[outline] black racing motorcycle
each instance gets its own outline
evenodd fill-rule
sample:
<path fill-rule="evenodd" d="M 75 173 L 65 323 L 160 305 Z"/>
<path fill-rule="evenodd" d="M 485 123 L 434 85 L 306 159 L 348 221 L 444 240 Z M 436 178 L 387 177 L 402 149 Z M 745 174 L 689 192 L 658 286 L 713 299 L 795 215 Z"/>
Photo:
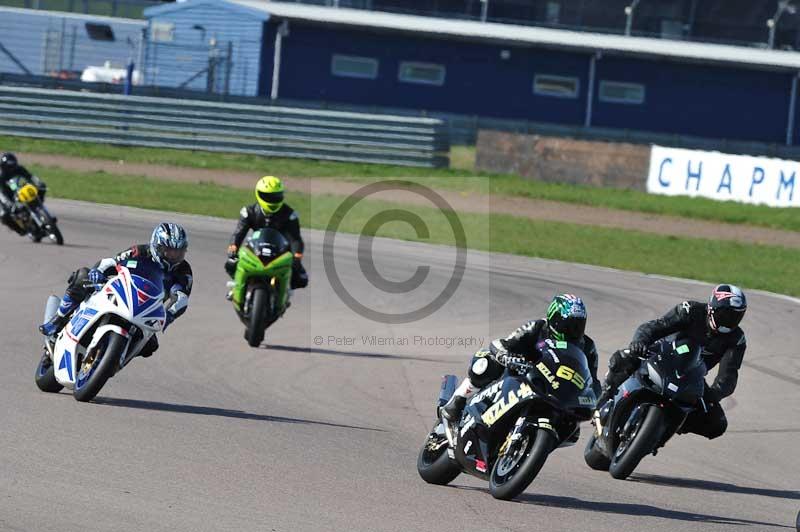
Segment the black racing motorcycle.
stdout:
<path fill-rule="evenodd" d="M 9 180 L 8 185 L 14 194 L 14 205 L 11 215 L 12 222 L 28 235 L 32 241 L 39 242 L 45 237 L 59 245 L 63 245 L 64 241 L 62 234 L 56 224 L 57 220 L 45 207 L 42 192 L 33 184 L 22 176 Z"/>
<path fill-rule="evenodd" d="M 690 413 L 697 408 L 705 408 L 702 398 L 704 393 L 706 367 L 701 357 L 701 347 L 688 340 L 672 337 L 656 343 L 648 349 L 647 357 L 640 366 L 619 388 L 615 396 L 599 406 L 593 418 L 594 430 L 586 445 L 583 457 L 591 469 L 607 471 L 616 479 L 625 479 L 633 472 L 643 458 L 649 454 L 655 454 L 681 427 Z"/>
<path fill-rule="evenodd" d="M 592 380 L 585 354 L 576 345 L 548 340 L 540 345 L 541 358 L 534 362 L 520 359 L 507 365 L 505 373 L 469 400 L 458 423 L 449 423 L 440 418 L 427 437 L 418 457 L 417 468 L 421 477 L 428 483 L 446 485 L 463 472 L 489 481 L 491 496 L 508 501 L 523 492 L 536 477 L 551 452 L 558 447 L 573 445 L 577 439 L 580 422 L 589 420 L 596 405 L 596 396 L 592 388 Z M 438 403 L 437 414 L 452 396 L 458 382 L 454 375 L 446 375 L 443 380 Z M 488 350 L 477 353 L 487 357 Z"/>

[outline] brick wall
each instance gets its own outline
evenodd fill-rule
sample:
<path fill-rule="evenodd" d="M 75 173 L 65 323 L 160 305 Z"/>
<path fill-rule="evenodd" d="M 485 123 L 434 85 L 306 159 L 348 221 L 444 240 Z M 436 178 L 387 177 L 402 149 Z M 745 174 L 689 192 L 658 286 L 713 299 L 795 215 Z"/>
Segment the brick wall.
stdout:
<path fill-rule="evenodd" d="M 478 133 L 476 168 L 480 170 L 499 173 L 515 173 L 527 178 L 545 181 L 645 190 L 650 156 L 650 147 L 646 145 L 593 141 L 483 130 Z"/>

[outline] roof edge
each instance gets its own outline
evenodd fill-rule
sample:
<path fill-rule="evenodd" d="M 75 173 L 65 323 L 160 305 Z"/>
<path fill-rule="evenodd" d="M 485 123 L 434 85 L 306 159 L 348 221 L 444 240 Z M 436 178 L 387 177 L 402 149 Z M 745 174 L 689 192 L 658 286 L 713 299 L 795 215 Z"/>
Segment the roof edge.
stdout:
<path fill-rule="evenodd" d="M 738 65 L 759 69 L 775 69 L 800 71 L 800 52 L 765 49 L 753 47 L 585 32 L 573 30 L 473 21 L 467 21 L 346 8 L 339 8 L 264 0 L 218 0 L 218 3 L 235 4 L 257 11 L 267 12 L 275 17 L 299 20 L 336 26 L 348 26 L 381 29 L 426 35 L 435 35 L 440 38 L 459 38 L 471 40 L 507 43 L 511 45 L 526 45 L 551 47 L 592 52 L 616 53 L 663 58 L 696 63 Z"/>
<path fill-rule="evenodd" d="M 185 0 L 147 8 L 143 12 L 146 19 L 148 19 L 167 14 L 184 10 L 203 5 L 211 5 L 231 11 L 260 20 L 265 21 L 271 19 L 271 13 L 264 10 L 251 8 L 249 6 L 223 0 Z"/>

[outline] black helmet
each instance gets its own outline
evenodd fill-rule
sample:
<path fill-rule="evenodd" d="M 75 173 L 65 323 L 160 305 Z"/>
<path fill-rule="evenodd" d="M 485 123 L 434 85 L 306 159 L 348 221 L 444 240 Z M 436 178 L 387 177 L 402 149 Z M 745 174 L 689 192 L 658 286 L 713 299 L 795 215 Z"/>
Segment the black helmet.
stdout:
<path fill-rule="evenodd" d="M 16 170 L 18 166 L 18 162 L 16 157 L 13 153 L 7 152 L 0 155 L 0 169 L 4 173 L 10 173 Z"/>
<path fill-rule="evenodd" d="M 547 311 L 547 321 L 551 338 L 562 341 L 566 340 L 576 342 L 582 339 L 584 334 L 587 317 L 586 307 L 580 298 L 571 294 L 562 294 L 554 297 Z"/>
<path fill-rule="evenodd" d="M 738 326 L 745 314 L 747 307 L 746 297 L 740 288 L 733 285 L 723 284 L 715 287 L 710 298 L 707 308 L 708 310 L 708 325 L 710 330 L 714 332 L 725 333 L 730 333 Z"/>

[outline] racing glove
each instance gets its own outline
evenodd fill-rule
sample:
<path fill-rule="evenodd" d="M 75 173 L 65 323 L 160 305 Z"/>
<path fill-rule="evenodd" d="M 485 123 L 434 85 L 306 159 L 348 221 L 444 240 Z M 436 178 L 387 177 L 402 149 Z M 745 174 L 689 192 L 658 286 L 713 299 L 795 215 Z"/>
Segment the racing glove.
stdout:
<path fill-rule="evenodd" d="M 182 291 L 182 287 L 177 285 L 172 288 L 170 297 L 165 301 L 166 311 L 166 319 L 163 331 L 166 331 L 167 327 L 178 317 L 185 312 L 188 305 L 189 299 L 188 295 Z"/>
<path fill-rule="evenodd" d="M 38 190 L 41 201 L 44 201 L 47 191 L 47 186 L 37 175 L 32 175 L 31 180 Z"/>
<path fill-rule="evenodd" d="M 641 358 L 645 356 L 647 352 L 647 344 L 639 341 L 635 341 L 630 343 L 629 350 L 631 355 L 635 357 Z"/>
<path fill-rule="evenodd" d="M 502 345 L 501 340 L 495 340 L 490 345 L 490 352 L 494 357 L 497 362 L 504 366 L 524 363 L 525 361 L 524 357 L 515 356 L 507 351 L 507 349 Z"/>
<path fill-rule="evenodd" d="M 238 247 L 234 244 L 230 244 L 228 247 L 227 254 L 229 258 L 233 258 L 237 257 L 238 249 Z"/>
<path fill-rule="evenodd" d="M 104 284 L 107 279 L 103 272 L 97 269 L 90 269 L 87 275 L 87 279 L 94 285 L 99 285 Z"/>

